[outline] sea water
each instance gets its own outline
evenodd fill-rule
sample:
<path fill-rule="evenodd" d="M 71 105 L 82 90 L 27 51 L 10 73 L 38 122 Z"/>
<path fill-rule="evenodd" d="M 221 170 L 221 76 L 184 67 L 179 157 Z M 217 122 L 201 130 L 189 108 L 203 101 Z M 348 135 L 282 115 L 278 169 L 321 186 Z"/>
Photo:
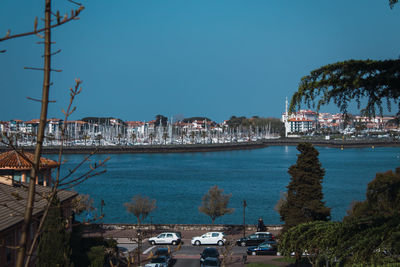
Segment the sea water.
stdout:
<path fill-rule="evenodd" d="M 298 152 L 294 146 L 272 146 L 266 148 L 249 150 L 197 153 L 141 154 L 127 154 L 95 155 L 90 163 L 110 157 L 106 165 L 107 173 L 93 177 L 73 188 L 77 192 L 90 195 L 97 210 L 91 214 L 100 213 L 101 199 L 106 203 L 103 209 L 105 223 L 136 223 L 136 218 L 125 210 L 124 203 L 129 202 L 133 196 L 139 194 L 156 200 L 156 209 L 146 218 L 145 223 L 173 223 L 192 224 L 211 223 L 210 218 L 198 211 L 203 195 L 215 184 L 227 194 L 231 194 L 229 207 L 234 209 L 234 213 L 218 218 L 214 223 L 233 224 L 243 224 L 243 200 L 246 200 L 245 219 L 247 224 L 255 224 L 260 216 L 266 224 L 281 224 L 279 215 L 274 208 L 281 195 L 285 191 L 290 179 L 287 169 L 296 162 Z M 336 148 L 318 147 L 320 161 L 326 172 L 323 182 L 324 201 L 331 210 L 332 220 L 340 220 L 344 217 L 352 202 L 364 200 L 368 183 L 374 179 L 376 173 L 394 169 L 400 166 L 400 148 L 395 147 L 373 148 L 351 148 L 342 150 Z M 65 162 L 61 173 L 66 174 L 80 162 L 85 155 L 64 155 Z M 75 178 L 89 169 L 87 163 L 74 174 Z M 46 155 L 55 159 L 55 155 Z"/>

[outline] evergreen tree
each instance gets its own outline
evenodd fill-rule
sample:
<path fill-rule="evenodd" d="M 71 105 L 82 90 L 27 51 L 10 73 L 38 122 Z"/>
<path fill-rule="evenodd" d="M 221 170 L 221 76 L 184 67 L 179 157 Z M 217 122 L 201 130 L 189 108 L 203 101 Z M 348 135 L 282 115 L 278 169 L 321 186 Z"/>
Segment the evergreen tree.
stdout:
<path fill-rule="evenodd" d="M 284 231 L 301 223 L 319 220 L 320 221 L 328 221 L 330 218 L 330 208 L 326 207 L 323 201 L 322 185 L 321 184 L 325 172 L 321 165 L 318 158 L 319 152 L 309 143 L 299 143 L 297 148 L 300 152 L 297 159 L 297 162 L 289 168 L 288 172 L 291 176 L 291 180 L 287 188 L 288 189 L 286 199 L 279 208 L 281 220 L 285 222 L 284 227 Z"/>
<path fill-rule="evenodd" d="M 65 231 L 65 218 L 63 218 L 63 213 L 58 198 L 56 197 L 51 204 L 48 214 L 44 223 L 43 230 L 38 247 L 37 251 L 38 255 L 37 266 L 40 267 L 52 267 L 57 266 L 62 267 L 71 266 L 69 258 L 70 258 L 70 252 L 71 252 L 69 244 L 70 238 L 69 234 Z"/>

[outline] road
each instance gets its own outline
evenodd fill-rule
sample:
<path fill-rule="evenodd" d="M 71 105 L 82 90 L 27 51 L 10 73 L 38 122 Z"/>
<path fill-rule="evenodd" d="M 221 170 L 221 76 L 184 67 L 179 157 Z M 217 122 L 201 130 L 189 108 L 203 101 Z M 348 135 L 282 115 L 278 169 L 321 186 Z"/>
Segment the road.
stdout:
<path fill-rule="evenodd" d="M 189 239 L 188 241 L 184 240 L 184 244 L 181 246 L 179 250 L 175 250 L 179 247 L 175 246 L 169 246 L 173 253 L 174 261 L 173 267 L 189 267 L 194 266 L 198 267 L 199 265 L 200 254 L 204 249 L 209 246 L 192 246 Z M 230 248 L 229 248 L 233 254 L 231 257 L 230 262 L 237 262 L 237 264 L 231 264 L 228 266 L 244 266 L 241 263 L 242 256 L 246 253 L 246 247 L 239 247 L 235 246 Z M 151 246 L 147 244 L 143 244 L 143 254 L 148 255 L 152 252 L 154 252 L 157 248 L 162 247 L 168 247 L 161 245 Z M 210 246 L 217 248 L 222 256 L 227 247 L 221 246 Z"/>

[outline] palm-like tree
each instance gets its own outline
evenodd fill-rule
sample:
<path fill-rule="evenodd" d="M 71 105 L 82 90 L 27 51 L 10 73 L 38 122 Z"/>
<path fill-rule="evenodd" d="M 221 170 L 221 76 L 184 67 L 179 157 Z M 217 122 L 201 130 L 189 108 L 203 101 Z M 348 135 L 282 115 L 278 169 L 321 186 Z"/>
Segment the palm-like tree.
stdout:
<path fill-rule="evenodd" d="M 162 137 L 164 141 L 164 145 L 166 145 L 166 140 L 169 136 L 167 132 L 164 132 Z"/>
<path fill-rule="evenodd" d="M 85 135 L 84 134 L 82 138 L 84 141 L 84 145 L 86 146 L 87 145 L 87 141 L 90 137 L 86 134 Z"/>
<path fill-rule="evenodd" d="M 151 146 L 153 144 L 153 140 L 155 136 L 155 134 L 154 133 L 150 133 L 149 135 Z"/>
<path fill-rule="evenodd" d="M 94 138 L 98 141 L 98 145 L 100 145 L 100 142 L 103 138 L 104 137 L 100 134 L 98 135 Z"/>
<path fill-rule="evenodd" d="M 14 134 L 15 145 L 18 147 L 18 143 L 21 138 L 21 134 L 22 133 L 18 132 Z"/>
<path fill-rule="evenodd" d="M 131 136 L 131 140 L 132 138 L 133 143 L 135 143 L 137 137 L 136 133 L 132 133 Z"/>
<path fill-rule="evenodd" d="M 206 131 L 202 131 L 201 134 L 202 139 L 203 137 L 203 144 L 205 144 L 205 139 L 207 136 L 207 132 Z"/>
<path fill-rule="evenodd" d="M 47 138 L 50 142 L 51 147 L 53 144 L 54 139 L 55 141 L 55 137 L 53 133 L 49 133 L 47 136 Z"/>
<path fill-rule="evenodd" d="M 183 140 L 186 135 L 186 131 L 187 130 L 183 129 L 181 131 L 181 144 L 183 144 Z"/>
<path fill-rule="evenodd" d="M 120 133 L 119 132 L 117 136 L 118 140 L 118 144 L 120 145 L 120 139 L 122 138 L 122 134 Z"/>
<path fill-rule="evenodd" d="M 195 132 L 194 131 L 191 131 L 190 136 L 192 144 L 193 142 L 194 144 Z"/>

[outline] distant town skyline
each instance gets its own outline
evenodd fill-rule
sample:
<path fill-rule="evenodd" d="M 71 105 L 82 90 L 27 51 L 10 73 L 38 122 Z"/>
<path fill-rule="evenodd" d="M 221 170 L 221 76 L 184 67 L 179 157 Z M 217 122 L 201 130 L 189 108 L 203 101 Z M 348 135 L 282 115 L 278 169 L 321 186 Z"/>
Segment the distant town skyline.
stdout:
<path fill-rule="evenodd" d="M 234 116 L 281 117 L 285 107 L 285 98 L 290 98 L 295 91 L 301 78 L 322 65 L 350 59 L 391 59 L 399 57 L 400 36 L 396 35 L 400 10 L 398 6 L 390 9 L 387 1 L 358 0 L 320 1 L 241 1 L 237 0 L 205 1 L 182 0 L 172 1 L 125 1 L 116 2 L 102 1 L 81 1 L 86 8 L 81 15 L 81 19 L 53 31 L 53 51 L 62 50 L 52 61 L 53 69 L 63 69 L 62 73 L 52 73 L 53 86 L 50 97 L 58 102 L 50 104 L 49 117 L 63 118 L 61 111 L 68 103 L 68 89 L 73 86 L 75 77 L 83 80 L 83 91 L 76 101 L 77 110 L 71 119 L 94 116 L 119 118 L 123 120 L 152 120 L 158 113 L 168 117 L 182 113 L 184 117 L 205 116 L 219 122 Z M 1 120 L 21 119 L 26 120 L 39 118 L 40 104 L 29 100 L 25 97 L 41 98 L 42 72 L 23 70 L 25 66 L 42 67 L 42 47 L 35 43 L 40 40 L 37 36 L 0 42 L 0 50 L 8 50 L 0 55 L 2 101 L 0 107 Z M 9 28 L 13 34 L 32 30 L 35 16 L 43 16 L 43 5 L 33 1 L 20 2 L 5 0 L 0 5 L 0 35 L 5 34 Z M 67 1 L 53 4 L 54 9 L 59 8 L 62 15 L 75 7 Z M 332 105 L 320 111 L 338 113 L 338 109 Z M 349 111 L 358 115 L 357 109 L 353 108 Z"/>

